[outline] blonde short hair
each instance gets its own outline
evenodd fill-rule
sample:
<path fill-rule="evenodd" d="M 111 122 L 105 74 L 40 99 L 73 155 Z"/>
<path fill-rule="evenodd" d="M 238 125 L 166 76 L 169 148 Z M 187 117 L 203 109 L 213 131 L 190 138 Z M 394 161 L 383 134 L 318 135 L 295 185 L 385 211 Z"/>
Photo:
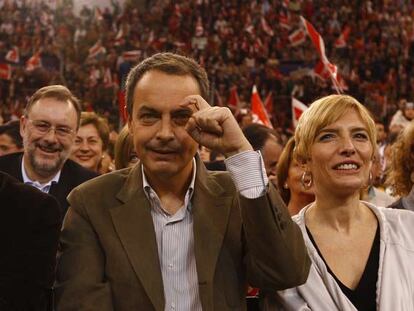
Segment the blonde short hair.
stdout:
<path fill-rule="evenodd" d="M 344 114 L 350 110 L 356 111 L 359 115 L 367 128 L 368 136 L 372 146 L 373 154 L 376 149 L 376 132 L 375 123 L 372 118 L 369 111 L 353 97 L 346 95 L 329 95 L 313 102 L 309 108 L 302 114 L 295 131 L 295 140 L 296 144 L 295 151 L 295 156 L 300 163 L 303 163 L 310 159 L 310 154 L 311 148 L 317 136 L 323 128 L 339 120 Z"/>

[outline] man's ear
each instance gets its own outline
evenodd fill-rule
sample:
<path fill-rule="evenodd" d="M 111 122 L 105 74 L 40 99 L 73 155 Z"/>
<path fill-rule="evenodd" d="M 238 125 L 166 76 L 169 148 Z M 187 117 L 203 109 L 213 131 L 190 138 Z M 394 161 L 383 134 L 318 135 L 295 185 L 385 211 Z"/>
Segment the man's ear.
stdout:
<path fill-rule="evenodd" d="M 24 135 L 25 129 L 27 125 L 27 119 L 23 114 L 20 118 L 20 134 L 23 138 Z"/>

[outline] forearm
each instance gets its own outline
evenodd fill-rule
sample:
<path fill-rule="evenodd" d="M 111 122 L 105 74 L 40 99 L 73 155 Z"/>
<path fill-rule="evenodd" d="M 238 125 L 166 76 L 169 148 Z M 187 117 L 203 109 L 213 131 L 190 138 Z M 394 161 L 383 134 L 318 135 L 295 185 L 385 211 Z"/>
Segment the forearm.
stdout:
<path fill-rule="evenodd" d="M 309 270 L 310 262 L 300 229 L 291 219 L 287 210 L 280 196 L 273 185 L 269 185 L 268 192 L 263 196 L 256 199 L 248 199 L 241 196 L 239 197 L 242 214 L 243 224 L 245 232 L 248 252 L 246 259 L 248 278 L 251 285 L 258 287 L 274 290 L 278 290 L 297 286 L 302 284 L 306 281 Z"/>

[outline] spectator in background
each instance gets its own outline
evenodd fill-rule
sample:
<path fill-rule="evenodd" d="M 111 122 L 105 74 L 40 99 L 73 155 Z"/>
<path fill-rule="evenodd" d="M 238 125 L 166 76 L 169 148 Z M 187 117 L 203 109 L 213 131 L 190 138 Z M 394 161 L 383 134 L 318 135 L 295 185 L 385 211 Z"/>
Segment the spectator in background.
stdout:
<path fill-rule="evenodd" d="M 402 197 L 388 207 L 402 209 L 414 211 L 414 120 L 401 132 L 393 146 L 392 160 L 390 170 L 387 179 L 387 183 L 391 188 L 394 195 Z"/>
<path fill-rule="evenodd" d="M 414 121 L 414 103 L 412 102 L 404 102 L 400 105 L 402 105 L 401 109 L 396 112 L 391 121 L 389 126 L 390 132 L 399 134 L 398 133 L 402 131 L 413 119 Z"/>
<path fill-rule="evenodd" d="M 291 215 L 296 215 L 301 209 L 315 200 L 315 197 L 312 190 L 312 186 L 309 179 L 306 180 L 307 177 L 303 169 L 294 157 L 294 152 L 295 144 L 294 137 L 291 137 L 285 146 L 279 158 L 277 166 L 277 183 L 278 189 Z M 310 184 L 310 187 L 306 186 Z"/>
<path fill-rule="evenodd" d="M 283 146 L 280 138 L 277 132 L 260 124 L 251 124 L 242 128 L 244 134 L 252 146 L 254 150 L 260 150 L 263 157 L 264 162 L 267 176 L 275 183 L 276 175 L 277 165 L 278 161 L 283 149 Z"/>
<path fill-rule="evenodd" d="M 139 159 L 135 151 L 129 130 L 127 125 L 125 125 L 119 134 L 115 144 L 114 158 L 115 162 L 115 167 L 117 170 L 133 166 L 135 164 L 139 161 Z"/>
<path fill-rule="evenodd" d="M 56 197 L 62 209 L 62 215 L 64 215 L 68 206 L 66 197 L 73 188 L 85 181 L 96 176 L 96 173 L 89 171 L 68 158 L 70 154 L 79 125 L 80 119 L 80 109 L 79 102 L 66 87 L 59 85 L 51 85 L 37 90 L 28 101 L 25 112 L 20 121 L 20 131 L 23 138 L 24 153 L 15 153 L 0 157 L 0 170 L 5 172 L 20 180 Z"/>
<path fill-rule="evenodd" d="M 361 200 L 369 202 L 377 206 L 386 207 L 397 200 L 385 191 L 384 184 L 384 175 L 382 169 L 382 165 L 381 158 L 379 152 L 379 148 L 377 148 L 373 159 L 370 173 L 370 177 L 368 187 L 362 189 L 361 194 Z"/>
<path fill-rule="evenodd" d="M 18 181 L 5 173 L 0 172 L 0 243 L 1 247 L 0 258 L 0 311 L 47 311 L 52 310 L 52 303 L 53 299 L 52 290 L 55 274 L 56 255 L 61 224 L 61 215 L 58 202 L 54 198 Z"/>
<path fill-rule="evenodd" d="M 10 121 L 4 125 L 0 125 L 0 156 L 4 155 L 23 151 L 23 145 L 22 138 L 20 134 L 20 123 L 17 119 L 13 121 Z"/>
<path fill-rule="evenodd" d="M 104 157 L 110 157 L 105 153 L 107 149 L 109 141 L 109 128 L 106 119 L 99 117 L 95 112 L 82 112 L 80 119 L 80 126 L 75 139 L 70 158 L 82 166 L 99 174 L 99 169 L 101 168 L 101 164 Z"/>

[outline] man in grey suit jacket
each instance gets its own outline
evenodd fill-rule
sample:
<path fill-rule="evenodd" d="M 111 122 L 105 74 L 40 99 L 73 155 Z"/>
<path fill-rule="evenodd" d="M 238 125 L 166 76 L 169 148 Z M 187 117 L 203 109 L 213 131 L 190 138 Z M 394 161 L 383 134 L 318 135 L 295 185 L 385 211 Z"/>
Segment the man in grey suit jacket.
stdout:
<path fill-rule="evenodd" d="M 132 168 L 102 176 L 75 189 L 69 196 L 70 207 L 63 226 L 56 282 L 56 302 L 58 311 L 78 310 L 121 311 L 140 310 L 245 310 L 245 294 L 247 281 L 254 286 L 274 290 L 290 287 L 304 283 L 310 266 L 300 231 L 292 221 L 276 190 L 268 182 L 260 152 L 255 152 L 243 135 L 236 121 L 227 108 L 209 106 L 203 98 L 208 98 L 208 80 L 205 71 L 191 59 L 170 53 L 160 53 L 145 60 L 130 71 L 127 84 L 127 107 L 129 114 L 129 126 L 140 163 Z M 199 143 L 225 154 L 228 172 L 208 172 L 196 155 Z"/>

